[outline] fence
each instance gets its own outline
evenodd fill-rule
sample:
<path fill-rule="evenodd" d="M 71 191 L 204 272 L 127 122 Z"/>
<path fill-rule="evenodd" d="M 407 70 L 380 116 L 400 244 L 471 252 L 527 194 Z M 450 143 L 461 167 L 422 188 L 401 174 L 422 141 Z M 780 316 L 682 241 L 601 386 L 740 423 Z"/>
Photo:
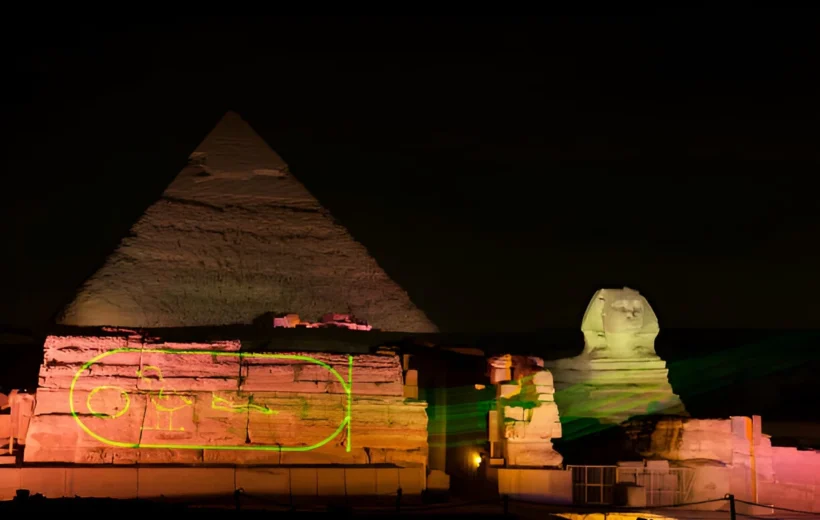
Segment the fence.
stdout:
<path fill-rule="evenodd" d="M 617 466 L 569 466 L 566 468 L 572 471 L 573 491 L 573 502 L 577 504 L 612 504 L 614 500 L 614 488 L 617 476 Z"/>
<path fill-rule="evenodd" d="M 616 484 L 634 484 L 645 489 L 647 506 L 673 505 L 687 502 L 690 498 L 694 479 L 694 471 L 690 468 L 662 468 L 599 466 L 567 466 L 572 473 L 573 489 L 573 502 L 577 504 L 606 505 L 615 503 Z"/>

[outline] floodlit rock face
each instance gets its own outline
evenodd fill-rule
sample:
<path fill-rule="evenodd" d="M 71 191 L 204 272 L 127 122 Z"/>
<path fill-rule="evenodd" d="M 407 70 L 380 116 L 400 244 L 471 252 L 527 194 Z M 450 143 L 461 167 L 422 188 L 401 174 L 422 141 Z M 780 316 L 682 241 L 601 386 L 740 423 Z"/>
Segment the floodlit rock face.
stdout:
<path fill-rule="evenodd" d="M 352 356 L 324 353 L 278 353 L 274 356 L 239 352 L 239 342 L 193 343 L 143 343 L 140 338 L 117 337 L 48 337 L 33 417 L 27 434 L 25 456 L 26 462 L 61 462 L 103 464 L 162 463 L 299 464 L 367 464 L 390 463 L 402 466 L 427 464 L 427 404 L 403 398 L 403 376 L 400 358 L 394 353 Z"/>
<path fill-rule="evenodd" d="M 349 235 L 290 172 L 282 159 L 235 113 L 228 113 L 191 156 L 189 164 L 133 227 L 130 234 L 65 309 L 59 321 L 65 325 L 92 326 L 155 327 L 203 326 L 248 323 L 266 312 L 299 314 L 303 319 L 316 320 L 330 312 L 347 312 L 381 330 L 407 332 L 435 332 L 435 327 L 411 301 L 406 293 L 386 275 L 364 248 Z"/>
<path fill-rule="evenodd" d="M 551 467 L 560 466 L 564 458 L 553 449 L 552 439 L 561 437 L 562 433 L 558 410 L 554 397 L 555 392 L 552 374 L 541 367 L 543 363 L 540 359 L 506 355 L 489 359 L 490 376 L 492 383 L 497 385 L 498 414 L 503 419 L 497 422 L 502 431 L 499 437 L 503 439 L 505 464 L 509 467 Z"/>
<path fill-rule="evenodd" d="M 582 330 L 585 341 L 584 352 L 578 357 L 549 362 L 545 365 L 555 376 L 556 398 L 563 420 L 594 419 L 604 423 L 620 423 L 634 416 L 655 414 L 682 415 L 686 413 L 682 403 L 669 384 L 666 364 L 655 352 L 654 343 L 659 331 L 657 317 L 646 299 L 635 290 L 625 289 L 600 289 L 592 299 L 583 318 Z"/>
<path fill-rule="evenodd" d="M 762 421 L 760 416 L 746 417 L 736 416 L 726 419 L 702 420 L 676 417 L 644 418 L 627 423 L 624 428 L 633 441 L 635 450 L 647 459 L 666 460 L 676 467 L 690 468 L 693 473 L 688 501 L 703 501 L 722 497 L 729 493 L 743 501 L 809 511 L 820 511 L 820 497 L 815 492 L 820 476 L 820 452 L 812 450 L 800 451 L 794 448 L 773 447 L 769 437 L 762 433 Z M 740 502 L 740 511 L 751 516 L 767 509 L 756 509 Z"/>

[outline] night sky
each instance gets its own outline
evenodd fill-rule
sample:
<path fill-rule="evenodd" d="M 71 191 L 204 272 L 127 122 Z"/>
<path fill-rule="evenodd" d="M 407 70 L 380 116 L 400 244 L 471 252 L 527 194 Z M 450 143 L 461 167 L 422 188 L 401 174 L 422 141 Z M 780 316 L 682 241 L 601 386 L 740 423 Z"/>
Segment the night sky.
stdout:
<path fill-rule="evenodd" d="M 181 19 L 140 24 L 51 21 L 16 22 L 3 34 L 2 127 L 2 214 L 0 218 L 0 325 L 37 330 L 45 327 L 185 164 L 188 155 L 229 108 L 237 111 L 281 154 L 298 177 L 444 331 L 523 331 L 549 327 L 578 329 L 586 304 L 598 287 L 630 285 L 648 297 L 664 328 L 814 328 L 820 311 L 817 177 L 820 103 L 817 11 L 730 13 L 665 11 L 643 16 L 522 18 Z"/>

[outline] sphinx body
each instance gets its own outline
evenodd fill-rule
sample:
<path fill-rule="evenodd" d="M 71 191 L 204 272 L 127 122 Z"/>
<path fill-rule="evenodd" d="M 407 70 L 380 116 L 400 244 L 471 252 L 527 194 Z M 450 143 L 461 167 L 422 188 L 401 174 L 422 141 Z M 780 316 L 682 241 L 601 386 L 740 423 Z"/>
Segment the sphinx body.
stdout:
<path fill-rule="evenodd" d="M 582 321 L 581 329 L 584 339 L 584 350 L 579 356 L 550 362 L 545 365 L 555 376 L 556 400 L 561 414 L 565 438 L 586 434 L 590 424 L 619 424 L 634 416 L 661 414 L 666 415 L 685 415 L 685 408 L 669 383 L 666 363 L 655 353 L 655 341 L 660 329 L 657 317 L 649 303 L 639 292 L 629 288 L 617 289 L 602 289 L 596 292 L 589 304 Z"/>

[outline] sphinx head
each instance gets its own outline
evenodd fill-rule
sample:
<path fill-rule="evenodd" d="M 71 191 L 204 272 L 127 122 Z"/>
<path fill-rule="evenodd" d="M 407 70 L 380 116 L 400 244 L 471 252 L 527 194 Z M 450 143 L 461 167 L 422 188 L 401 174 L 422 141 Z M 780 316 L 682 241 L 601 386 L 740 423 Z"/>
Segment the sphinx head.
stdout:
<path fill-rule="evenodd" d="M 585 338 L 585 352 L 595 358 L 642 358 L 655 356 L 654 342 L 659 330 L 657 317 L 646 299 L 637 291 L 627 288 L 621 289 L 602 289 L 596 292 L 585 313 L 581 327 Z"/>

